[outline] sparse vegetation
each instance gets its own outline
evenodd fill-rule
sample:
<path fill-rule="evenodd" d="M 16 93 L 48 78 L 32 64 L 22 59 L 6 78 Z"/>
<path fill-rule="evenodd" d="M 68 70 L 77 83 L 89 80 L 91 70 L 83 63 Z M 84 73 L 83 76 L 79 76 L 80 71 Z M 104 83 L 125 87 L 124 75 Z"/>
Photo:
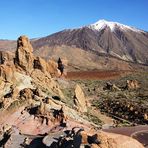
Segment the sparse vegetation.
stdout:
<path fill-rule="evenodd" d="M 95 124 L 99 126 L 100 124 L 100 127 L 103 123 L 100 119 L 88 111 L 88 112 L 85 113 L 86 117 L 87 115 L 87 120 L 94 123 Z"/>
<path fill-rule="evenodd" d="M 20 99 L 21 100 L 17 100 L 13 101 L 7 109 L 8 111 L 12 111 L 26 104 L 27 104 L 27 102 Z"/>
<path fill-rule="evenodd" d="M 128 75 L 124 77 L 113 80 L 85 80 L 81 81 L 83 80 L 74 81 L 80 84 L 82 84 L 81 85 L 85 91 L 85 92 L 90 98 L 94 98 L 91 101 L 93 106 L 97 107 L 101 112 L 103 112 L 107 113 L 111 117 L 115 116 L 133 123 L 144 124 L 148 124 L 148 118 L 147 120 L 148 110 L 148 72 L 144 72 L 142 73 L 136 73 Z M 126 84 L 126 80 L 137 80 L 140 84 L 140 88 L 131 90 L 122 89 L 124 88 Z M 108 81 L 118 86 L 121 90 L 114 91 L 108 90 L 103 90 L 103 88 Z M 124 125 L 124 122 L 121 123 Z"/>
<path fill-rule="evenodd" d="M 63 101 L 69 106 L 73 108 L 74 104 L 74 98 L 73 100 L 74 92 L 74 87 L 73 89 L 71 88 L 64 88 L 66 89 L 62 89 L 62 91 L 64 95 L 65 99 Z"/>

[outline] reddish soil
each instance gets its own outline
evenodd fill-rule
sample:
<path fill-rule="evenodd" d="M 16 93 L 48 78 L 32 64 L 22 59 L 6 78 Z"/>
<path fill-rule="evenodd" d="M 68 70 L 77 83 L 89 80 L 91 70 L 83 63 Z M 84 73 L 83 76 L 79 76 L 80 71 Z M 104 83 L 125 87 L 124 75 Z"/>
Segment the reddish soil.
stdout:
<path fill-rule="evenodd" d="M 99 79 L 104 80 L 111 79 L 115 79 L 117 78 L 128 74 L 132 72 L 130 71 L 74 71 L 70 72 L 67 72 L 66 78 L 72 80 L 81 79 L 85 80 L 83 79 L 94 80 Z"/>

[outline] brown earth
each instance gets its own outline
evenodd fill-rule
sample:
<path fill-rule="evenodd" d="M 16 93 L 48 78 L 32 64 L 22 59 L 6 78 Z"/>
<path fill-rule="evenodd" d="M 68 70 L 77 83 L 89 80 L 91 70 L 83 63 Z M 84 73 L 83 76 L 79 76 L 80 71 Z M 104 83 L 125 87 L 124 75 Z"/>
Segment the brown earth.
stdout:
<path fill-rule="evenodd" d="M 66 79 L 74 80 L 83 79 L 81 80 L 86 79 L 90 80 L 94 80 L 98 79 L 97 80 L 101 79 L 102 81 L 102 79 L 105 80 L 110 79 L 108 80 L 113 79 L 114 79 L 118 78 L 122 76 L 124 76 L 132 72 L 133 71 L 74 71 L 70 72 L 67 72 Z"/>

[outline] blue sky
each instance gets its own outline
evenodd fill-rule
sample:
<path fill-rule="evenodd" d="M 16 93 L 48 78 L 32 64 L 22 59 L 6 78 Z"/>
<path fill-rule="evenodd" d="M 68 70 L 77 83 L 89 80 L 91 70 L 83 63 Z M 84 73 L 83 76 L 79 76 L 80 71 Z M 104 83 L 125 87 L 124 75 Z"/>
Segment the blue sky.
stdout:
<path fill-rule="evenodd" d="M 0 39 L 17 39 L 21 35 L 25 34 L 31 38 L 41 37 L 69 28 L 75 28 L 93 23 L 101 19 L 104 19 L 110 21 L 115 21 L 124 24 L 132 26 L 148 31 L 148 0 L 0 0 Z"/>

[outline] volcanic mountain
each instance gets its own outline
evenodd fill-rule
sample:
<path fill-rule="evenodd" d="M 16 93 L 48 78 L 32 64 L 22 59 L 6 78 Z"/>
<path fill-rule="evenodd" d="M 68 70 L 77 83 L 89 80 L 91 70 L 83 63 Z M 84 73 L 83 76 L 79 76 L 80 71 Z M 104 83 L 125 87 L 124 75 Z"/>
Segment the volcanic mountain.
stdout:
<path fill-rule="evenodd" d="M 68 61 L 69 68 L 82 69 L 90 70 L 91 69 L 131 69 L 135 69 L 135 65 L 139 67 L 139 65 L 148 65 L 148 32 L 115 22 L 110 22 L 105 20 L 101 20 L 93 24 L 78 28 L 74 29 L 67 29 L 39 39 L 32 40 L 32 44 L 34 48 L 34 53 L 41 56 L 46 59 L 52 58 L 56 60 L 60 57 Z"/>
<path fill-rule="evenodd" d="M 97 69 L 103 67 L 108 64 L 107 68 L 112 67 L 116 68 L 120 67 L 121 63 L 128 65 L 125 61 L 131 62 L 135 63 L 148 64 L 148 32 L 124 25 L 119 23 L 114 22 L 110 22 L 103 20 L 99 21 L 90 25 L 75 29 L 70 29 L 64 30 L 43 38 L 33 41 L 33 45 L 36 50 L 35 53 L 39 54 L 46 58 L 52 55 L 54 58 L 58 58 L 55 56 L 60 56 L 64 57 L 76 65 L 78 65 L 79 62 L 82 67 L 89 66 Z M 125 62 L 121 62 L 122 59 Z M 117 62 L 116 66 L 113 66 Z M 111 65 L 109 63 L 113 63 Z M 118 63 L 117 61 L 118 58 Z"/>

